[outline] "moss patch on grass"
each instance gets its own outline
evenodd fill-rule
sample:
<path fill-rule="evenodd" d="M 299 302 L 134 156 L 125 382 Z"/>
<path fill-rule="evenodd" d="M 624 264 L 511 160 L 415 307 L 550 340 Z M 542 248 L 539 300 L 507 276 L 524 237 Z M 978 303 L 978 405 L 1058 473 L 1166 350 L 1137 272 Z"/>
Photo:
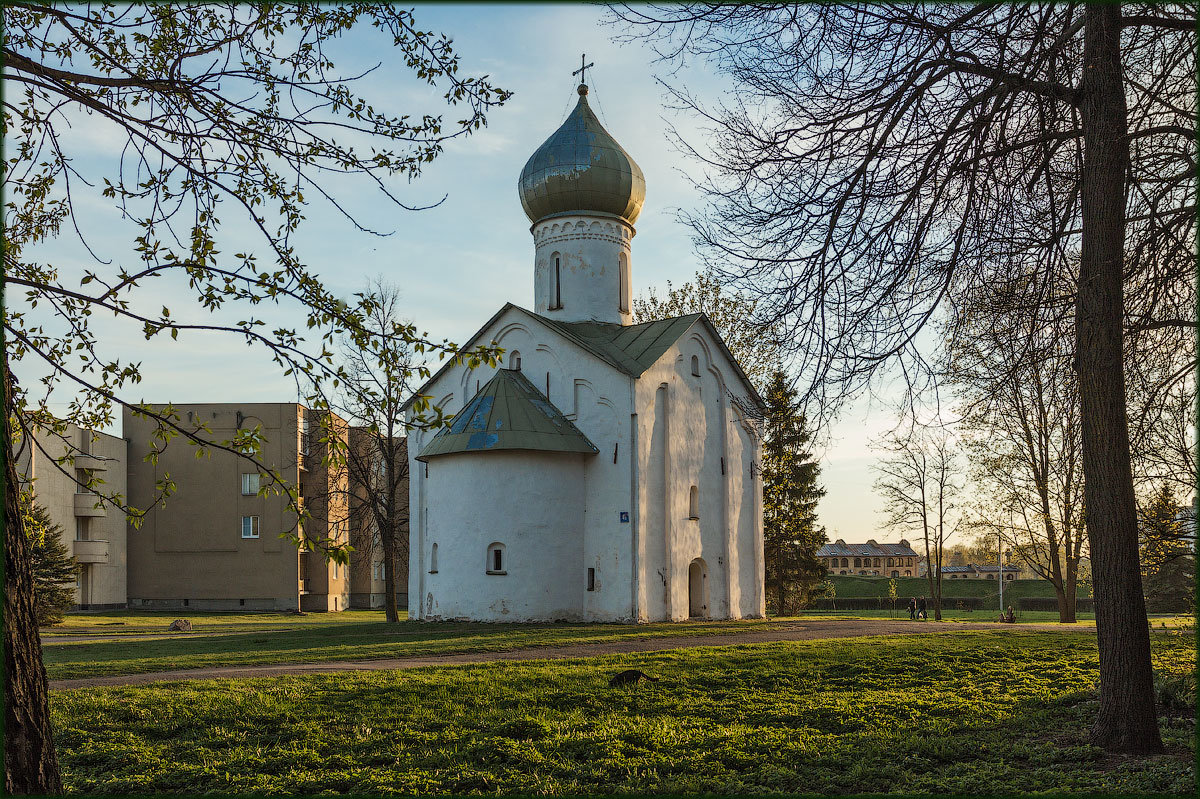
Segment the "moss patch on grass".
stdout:
<path fill-rule="evenodd" d="M 87 792 L 423 793 L 798 792 L 1016 793 L 1033 792 L 1193 793 L 1193 718 L 1179 714 L 1163 716 L 1167 756 L 1115 760 L 1087 744 L 1086 731 L 1095 713 L 1096 649 L 1094 636 L 1075 632 L 963 632 L 948 635 L 794 642 L 590 658 L 247 680 L 181 682 L 140 687 L 54 692 L 51 705 L 67 790 Z M 1196 653 L 1183 636 L 1155 634 L 1155 667 L 1161 675 L 1192 673 Z M 615 672 L 632 666 L 658 676 L 662 681 L 609 690 L 607 680 Z"/>

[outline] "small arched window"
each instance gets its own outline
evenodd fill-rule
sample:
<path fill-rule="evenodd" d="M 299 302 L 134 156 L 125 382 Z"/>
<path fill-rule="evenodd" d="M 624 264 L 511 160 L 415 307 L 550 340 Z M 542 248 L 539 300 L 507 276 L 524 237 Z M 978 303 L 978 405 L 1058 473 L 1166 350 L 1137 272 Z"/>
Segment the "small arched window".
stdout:
<path fill-rule="evenodd" d="M 513 349 L 509 361 L 511 370 L 521 371 L 521 355 L 519 351 Z"/>
<path fill-rule="evenodd" d="M 694 355 L 691 358 L 691 374 L 694 376 L 700 376 L 700 371 L 699 360 L 698 356 Z"/>
<path fill-rule="evenodd" d="M 689 519 L 698 519 L 698 487 L 694 485 L 690 487 L 689 496 Z"/>
<path fill-rule="evenodd" d="M 485 573 L 492 575 L 503 575 L 507 573 L 506 568 L 507 564 L 505 554 L 505 546 L 499 542 L 494 542 L 487 547 L 485 566 Z"/>
<path fill-rule="evenodd" d="M 631 293 L 629 267 L 627 255 L 621 253 L 618 258 L 619 284 L 619 310 L 622 312 L 629 312 L 630 308 L 630 297 Z"/>
<path fill-rule="evenodd" d="M 844 568 L 849 568 L 849 563 L 848 558 L 842 558 L 841 561 L 841 567 Z"/>
<path fill-rule="evenodd" d="M 887 561 L 887 566 L 890 567 L 894 565 L 894 559 L 892 558 L 888 558 Z"/>
<path fill-rule="evenodd" d="M 859 568 L 861 568 L 862 564 L 862 559 L 858 557 L 854 558 L 854 567 Z"/>
<path fill-rule="evenodd" d="M 431 550 L 430 565 L 429 573 L 434 574 L 438 572 L 438 544 L 433 542 Z"/>

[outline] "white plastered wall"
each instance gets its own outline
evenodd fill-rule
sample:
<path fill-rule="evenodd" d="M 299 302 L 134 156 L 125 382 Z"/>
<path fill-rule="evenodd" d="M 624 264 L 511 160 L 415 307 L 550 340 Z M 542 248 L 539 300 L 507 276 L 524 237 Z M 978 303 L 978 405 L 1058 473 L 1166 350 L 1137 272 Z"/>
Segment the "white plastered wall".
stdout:
<path fill-rule="evenodd" d="M 517 486 L 511 473 L 514 466 L 538 472 L 531 464 L 543 456 L 515 460 L 491 457 L 502 453 L 471 454 L 472 466 L 441 468 L 460 455 L 434 457 L 427 466 L 414 458 L 437 431 L 414 431 L 410 438 L 412 523 L 411 528 L 409 586 L 411 618 L 433 616 L 502 621 L 524 620 L 511 603 L 518 594 L 513 581 L 487 580 L 484 591 L 467 605 L 455 600 L 453 614 L 441 600 L 445 592 L 458 590 L 443 569 L 449 558 L 461 557 L 472 563 L 493 534 L 512 538 L 534 523 L 531 514 L 520 511 L 520 502 L 508 519 L 497 513 L 489 514 L 485 532 L 477 531 L 464 538 L 461 530 L 468 522 L 446 507 L 445 497 L 434 485 L 449 474 L 464 490 L 492 492 L 490 485 L 509 485 L 521 503 L 576 495 L 563 481 L 578 483 L 579 520 L 574 532 L 580 544 L 574 554 L 566 549 L 540 563 L 543 571 L 561 573 L 575 599 L 569 608 L 547 608 L 564 614 L 556 617 L 610 622 L 633 619 L 634 551 L 636 509 L 632 500 L 631 378 L 519 311 L 511 308 L 480 334 L 480 341 L 496 340 L 506 351 L 501 367 L 510 366 L 519 352 L 522 374 L 544 393 L 549 375 L 548 399 L 598 447 L 598 455 L 578 456 L 582 463 L 577 471 L 571 466 Z M 441 375 L 425 390 L 447 414 L 457 413 L 495 373 L 494 367 L 482 366 L 473 370 L 457 364 Z M 438 575 L 428 574 L 433 543 L 438 543 Z M 587 571 L 595 569 L 595 590 L 587 591 Z M 431 593 L 434 611 L 428 612 Z M 621 522 L 622 511 L 630 521 Z"/>
<path fill-rule="evenodd" d="M 697 323 L 638 380 L 636 401 L 639 411 L 639 472 L 644 476 L 639 490 L 644 534 L 641 555 L 645 578 L 644 608 L 646 620 L 681 620 L 689 617 L 689 565 L 698 558 L 704 565 L 702 615 L 713 618 L 761 617 L 765 610 L 762 585 L 761 479 L 758 475 L 759 447 L 755 424 L 742 419 L 727 390 L 744 397 L 747 393 L 732 365 L 704 324 Z M 698 488 L 698 519 L 690 518 L 690 487 Z M 698 376 L 692 373 L 692 356 L 696 356 Z"/>

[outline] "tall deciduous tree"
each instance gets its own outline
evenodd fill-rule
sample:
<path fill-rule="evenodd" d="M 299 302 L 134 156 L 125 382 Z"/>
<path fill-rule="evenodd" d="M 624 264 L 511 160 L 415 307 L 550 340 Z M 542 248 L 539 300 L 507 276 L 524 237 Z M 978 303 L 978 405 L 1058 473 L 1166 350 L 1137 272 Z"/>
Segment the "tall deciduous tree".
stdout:
<path fill-rule="evenodd" d="M 28 545 L 19 518 L 11 455 L 13 434 L 34 442 L 32 428 L 63 432 L 67 423 L 98 430 L 113 423 L 121 405 L 157 423 L 151 446 L 157 451 L 177 438 L 201 451 L 218 447 L 252 459 L 303 519 L 296 491 L 259 458 L 261 434 L 247 429 L 224 441 L 204 426 L 186 424 L 172 408 L 145 406 L 131 395 L 142 376 L 129 330 L 150 339 L 202 333 L 233 336 L 261 349 L 296 381 L 298 394 L 314 408 L 326 407 L 321 387 L 341 374 L 329 343 L 346 334 L 376 358 L 387 349 L 362 324 L 373 308 L 367 297 L 351 307 L 326 290 L 295 245 L 313 199 L 363 232 L 340 177 L 353 176 L 397 209 L 410 208 L 394 192 L 394 178 L 416 178 L 450 138 L 468 135 L 485 124 L 487 113 L 510 96 L 486 76 L 465 77 L 449 37 L 420 29 L 410 11 L 382 3 L 326 7 L 309 3 L 247 5 L 228 2 L 197 4 L 6 4 L 3 10 L 3 131 L 7 145 L 4 177 L 5 403 L 7 469 L 5 542 L 5 788 L 10 792 L 52 792 L 61 789 L 46 707 L 45 679 L 33 609 Z M 385 109 L 374 106 L 358 90 L 357 75 L 334 66 L 335 41 L 352 30 L 376 37 L 413 78 L 442 92 L 445 109 Z M 129 250 L 97 253 L 83 206 L 106 200 L 120 212 L 130 234 Z M 95 257 L 95 265 L 76 274 L 39 245 L 68 231 Z M 113 163 L 71 151 L 71 126 L 102 134 Z M 89 487 L 136 522 L 146 510 L 90 480 Z M 283 533 L 344 563 L 346 548 L 332 541 L 306 541 L 302 525 Z M 449 342 L 424 341 L 409 330 L 410 343 L 443 354 L 456 352 Z M 236 218 L 249 236 L 223 234 L 222 221 Z M 271 324 L 259 315 L 273 304 L 291 306 Z M 72 475 L 73 446 L 55 463 Z M 126 333 L 100 335 L 98 317 Z M 162 300 L 166 294 L 188 308 L 177 315 Z M 165 475 L 157 489 L 160 502 L 174 485 Z M 417 410 L 435 418 L 440 414 L 419 398 Z M 31 376 L 31 386 L 16 383 L 13 369 Z M 495 352 L 485 348 L 472 356 L 494 362 Z M 457 122 L 443 121 L 443 112 L 456 107 Z M 51 413 L 52 403 L 68 407 L 67 413 Z"/>
<path fill-rule="evenodd" d="M 898 360 L 917 389 L 930 376 L 919 336 L 947 297 L 1009 268 L 1014 252 L 1048 276 L 1070 274 L 1067 264 L 1078 256 L 1073 359 L 1081 391 L 1080 435 L 1100 656 L 1100 709 L 1090 735 L 1094 743 L 1110 750 L 1137 753 L 1161 752 L 1140 581 L 1123 355 L 1125 336 L 1153 330 L 1195 331 L 1195 315 L 1148 298 L 1188 296 L 1194 257 L 1196 7 L 1190 4 L 1100 4 L 1042 2 L 1025 4 L 689 4 L 627 7 L 617 14 L 669 58 L 708 57 L 737 83 L 733 101 L 709 112 L 685 92 L 675 93 L 710 122 L 712 154 L 691 150 L 711 171 L 703 182 L 713 204 L 691 218 L 703 250 L 725 275 L 763 291 L 758 321 L 779 323 L 812 394 L 834 405 Z"/>
<path fill-rule="evenodd" d="M 332 407 L 353 425 L 344 463 L 353 496 L 351 502 L 357 528 L 363 531 L 356 548 L 379 553 L 384 564 L 385 612 L 388 622 L 400 621 L 396 599 L 399 564 L 408 562 L 409 528 L 407 424 L 403 408 L 412 390 L 413 377 L 419 374 L 421 364 L 408 340 L 412 338 L 412 325 L 401 317 L 401 296 L 398 288 L 376 277 L 364 293 L 371 298 L 372 311 L 364 317 L 364 327 L 383 342 L 379 358 L 358 348 L 351 339 L 343 342 L 342 357 L 344 376 L 330 401 Z"/>
<path fill-rule="evenodd" d="M 1031 571 L 1054 586 L 1061 623 L 1074 623 L 1079 562 L 1086 555 L 1078 387 L 1071 365 L 1070 316 L 1062 313 L 1062 302 L 1041 303 L 1029 296 L 1030 280 L 1017 276 L 1002 285 L 953 301 L 943 373 L 958 392 L 964 409 L 961 427 L 977 501 L 967 522 L 995 549 L 998 542 L 1015 553 Z"/>
<path fill-rule="evenodd" d="M 827 540 L 824 528 L 817 523 L 816 507 L 825 490 L 818 484 L 820 469 L 808 448 L 811 436 L 797 402 L 796 393 L 781 371 L 775 371 L 770 378 L 764 395 L 767 407 L 762 458 L 765 585 L 779 615 L 790 615 L 802 607 L 825 575 L 825 568 L 815 553 Z"/>

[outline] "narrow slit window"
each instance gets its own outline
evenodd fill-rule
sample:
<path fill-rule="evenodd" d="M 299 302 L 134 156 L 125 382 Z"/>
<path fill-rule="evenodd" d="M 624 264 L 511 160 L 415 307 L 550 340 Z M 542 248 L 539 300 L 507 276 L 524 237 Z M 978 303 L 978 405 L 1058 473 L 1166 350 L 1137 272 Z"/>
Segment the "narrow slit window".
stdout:
<path fill-rule="evenodd" d="M 630 279 L 628 258 L 623 252 L 619 256 L 619 310 L 622 312 L 629 312 L 630 308 Z"/>
<path fill-rule="evenodd" d="M 438 543 L 432 543 L 429 574 L 433 574 L 438 572 Z"/>
<path fill-rule="evenodd" d="M 521 370 L 521 355 L 519 351 L 515 350 L 512 353 L 510 361 L 510 367 L 512 370 L 519 371 Z"/>
<path fill-rule="evenodd" d="M 587 568 L 587 591 L 595 591 L 595 568 Z"/>
<path fill-rule="evenodd" d="M 496 574 L 501 575 L 506 574 L 506 565 L 505 548 L 503 544 L 499 542 L 494 542 L 488 546 L 486 553 L 485 570 L 487 574 Z"/>
<path fill-rule="evenodd" d="M 700 376 L 700 369 L 698 356 L 694 355 L 691 358 L 691 374 L 694 376 Z"/>
<path fill-rule="evenodd" d="M 561 291 L 561 259 L 556 256 L 555 261 L 554 290 L 555 308 L 562 308 Z"/>
<path fill-rule="evenodd" d="M 689 496 L 689 519 L 698 519 L 698 487 L 694 485 L 690 487 Z"/>

